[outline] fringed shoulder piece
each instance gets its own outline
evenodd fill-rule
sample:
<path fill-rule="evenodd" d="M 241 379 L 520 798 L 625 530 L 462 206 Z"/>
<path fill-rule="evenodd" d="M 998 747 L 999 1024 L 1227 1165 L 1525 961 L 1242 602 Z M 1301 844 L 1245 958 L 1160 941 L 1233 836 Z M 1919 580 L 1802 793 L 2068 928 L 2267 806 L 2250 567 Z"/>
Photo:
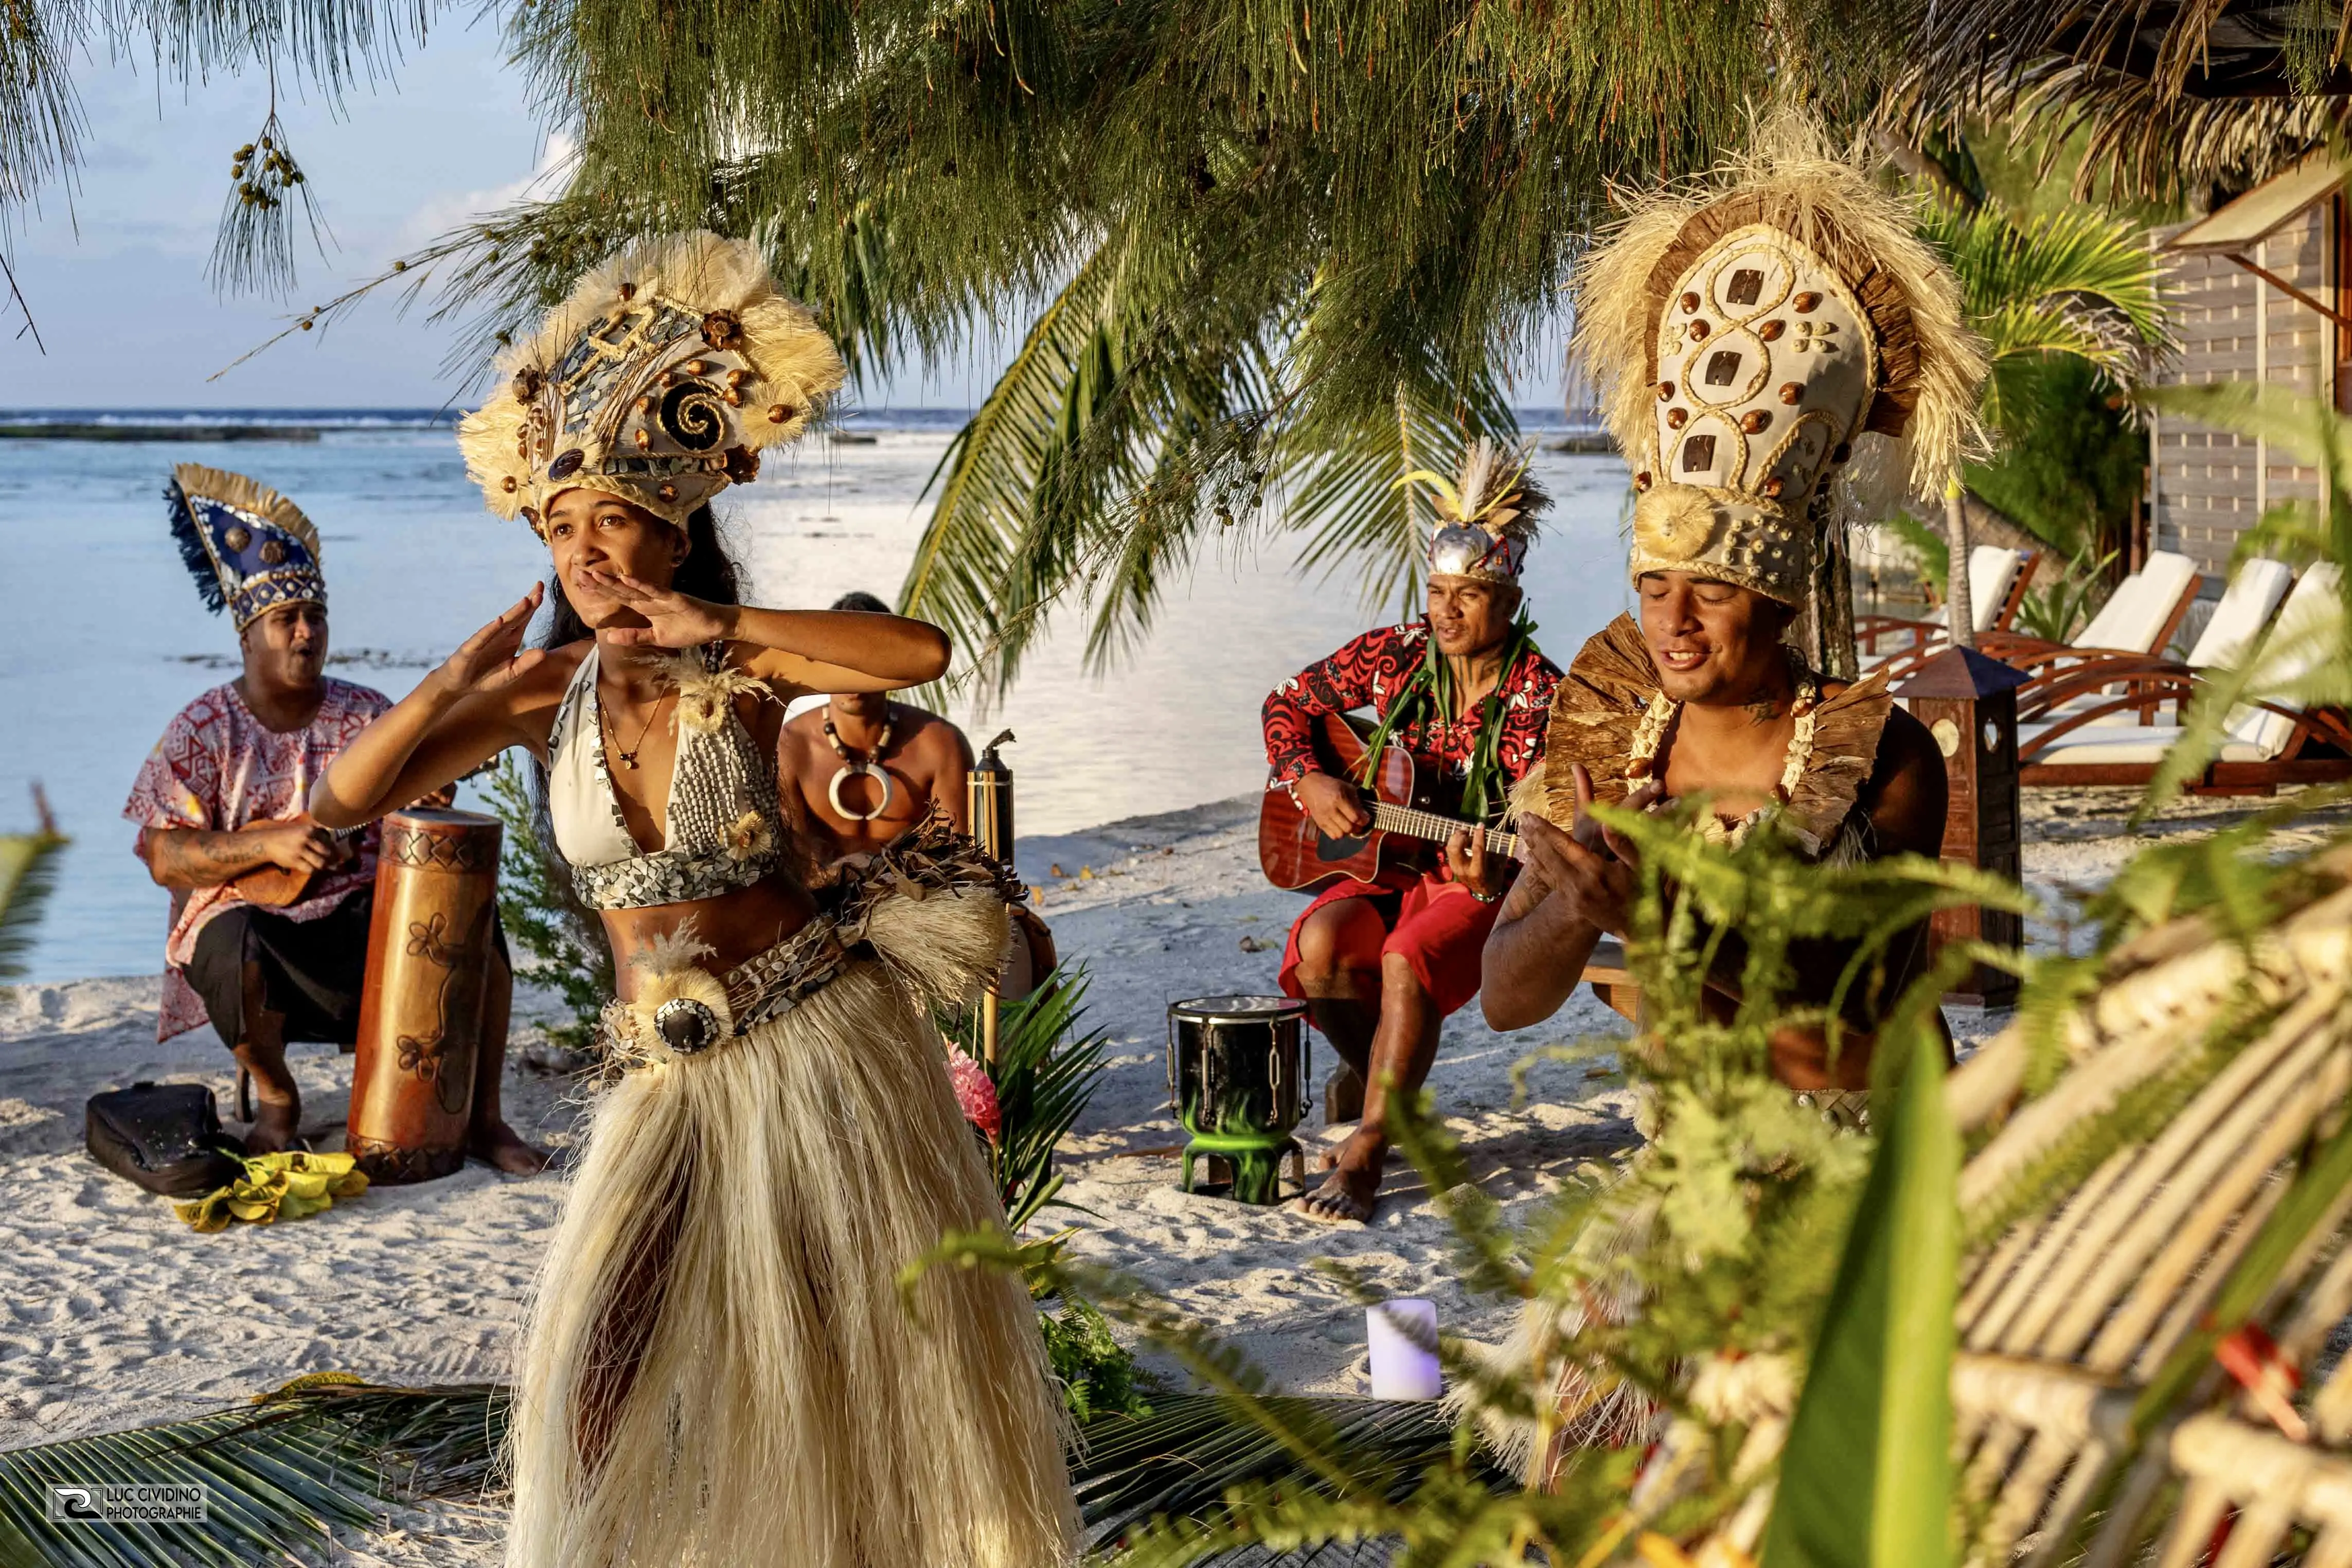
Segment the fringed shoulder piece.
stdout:
<path fill-rule="evenodd" d="M 1571 764 L 1581 763 L 1591 775 L 1596 802 L 1621 805 L 1629 790 L 1625 775 L 1633 737 L 1657 689 L 1654 665 L 1633 616 L 1624 613 L 1587 641 L 1554 692 L 1542 774 L 1542 810 L 1550 820 L 1565 828 L 1575 821 L 1576 797 Z M 1514 800 L 1524 809 L 1536 803 Z"/>
<path fill-rule="evenodd" d="M 1808 855 L 1818 856 L 1835 843 L 1875 764 L 1880 740 L 1894 703 L 1883 670 L 1875 671 L 1823 700 L 1815 713 L 1811 754 L 1790 788 L 1781 819 Z"/>
<path fill-rule="evenodd" d="M 764 699 L 776 696 L 764 679 L 725 662 L 728 645 L 721 641 L 698 647 L 663 652 L 656 658 L 663 675 L 678 694 L 677 722 L 684 728 L 704 735 L 716 734 L 723 725 L 736 698 L 748 695 Z"/>
<path fill-rule="evenodd" d="M 1521 812 L 1537 808 L 1562 828 L 1573 824 L 1577 804 L 1571 765 L 1581 763 L 1589 773 L 1596 803 L 1620 805 L 1629 792 L 1628 772 L 1640 731 L 1658 695 L 1654 664 L 1633 616 L 1622 615 L 1586 643 L 1555 691 L 1539 794 L 1524 784 L 1512 803 Z M 1780 820 L 1807 854 L 1817 857 L 1836 843 L 1875 763 L 1879 742 L 1893 704 L 1884 674 L 1876 672 L 1828 697 L 1803 716 L 1790 754 Z M 1646 755 L 1655 751 L 1660 737 L 1654 733 L 1640 743 Z"/>

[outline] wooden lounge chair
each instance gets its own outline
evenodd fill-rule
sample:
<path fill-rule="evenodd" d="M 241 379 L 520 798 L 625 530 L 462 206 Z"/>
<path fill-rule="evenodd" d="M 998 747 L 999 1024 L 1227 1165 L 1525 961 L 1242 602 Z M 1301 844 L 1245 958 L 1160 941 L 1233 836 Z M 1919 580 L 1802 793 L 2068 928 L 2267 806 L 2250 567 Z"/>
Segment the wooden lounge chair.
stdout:
<path fill-rule="evenodd" d="M 1969 587 L 1974 627 L 1979 634 L 2009 629 L 2020 609 L 2032 576 L 2043 555 L 2041 551 L 2020 551 L 1994 545 L 1978 545 L 1970 551 Z M 1942 646 L 1948 639 L 1948 626 L 1944 619 L 1868 615 L 1855 617 L 1855 637 L 1866 668 L 1882 658 Z"/>
<path fill-rule="evenodd" d="M 2191 789 L 2199 794 L 2274 794 L 2279 785 L 2323 783 L 2352 778 L 2352 722 L 2337 709 L 2301 709 L 2275 700 L 2256 698 L 2242 702 L 2231 712 L 2221 752 Z M 2035 728 L 2031 740 L 2020 740 L 2021 783 L 2026 785 L 2145 785 L 2181 732 L 2176 723 L 2097 723 L 2098 710 L 2084 710 Z M 2288 654 L 2273 676 L 2282 685 L 2300 679 L 2333 639 L 2324 634 L 2325 620 L 2340 614 L 2336 567 L 2323 563 L 2305 574 L 2279 614 L 2279 635 L 2310 652 Z M 2108 710 L 2145 710 L 2168 702 L 2178 706 L 2193 692 L 2193 677 L 2142 675 L 2130 679 Z"/>
<path fill-rule="evenodd" d="M 2117 653 L 2161 657 L 2201 589 L 2201 577 L 2191 559 L 2173 552 L 2155 552 L 2141 569 L 2116 586 L 2103 607 L 2072 643 L 2060 643 L 2001 630 L 1979 637 L 1977 651 L 2035 675 Z M 1912 649 L 1888 659 L 1883 666 L 1891 679 L 1899 680 L 1932 654 Z"/>
<path fill-rule="evenodd" d="M 2161 701 L 2147 700 L 2151 688 L 2157 695 L 2194 677 L 2198 671 L 2231 668 L 2245 655 L 2279 612 L 2295 578 L 2293 570 L 2282 563 L 2257 557 L 2238 568 L 2195 644 L 2181 662 L 2120 653 L 2059 666 L 2030 679 L 2016 694 L 2021 746 L 2063 719 L 2112 725 L 2126 711 L 2142 723 L 2153 723 Z M 2332 567 L 2321 576 L 2333 592 Z"/>

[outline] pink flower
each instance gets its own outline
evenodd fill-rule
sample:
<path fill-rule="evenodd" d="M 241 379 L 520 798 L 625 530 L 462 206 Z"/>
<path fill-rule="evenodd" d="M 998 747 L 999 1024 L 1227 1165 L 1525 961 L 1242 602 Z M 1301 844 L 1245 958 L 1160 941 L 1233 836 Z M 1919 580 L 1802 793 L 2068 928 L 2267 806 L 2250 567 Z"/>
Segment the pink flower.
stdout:
<path fill-rule="evenodd" d="M 982 1064 L 962 1050 L 950 1050 L 949 1058 L 950 1079 L 960 1109 L 967 1121 L 993 1143 L 1000 1135 L 1002 1125 L 1001 1110 L 994 1086 Z"/>

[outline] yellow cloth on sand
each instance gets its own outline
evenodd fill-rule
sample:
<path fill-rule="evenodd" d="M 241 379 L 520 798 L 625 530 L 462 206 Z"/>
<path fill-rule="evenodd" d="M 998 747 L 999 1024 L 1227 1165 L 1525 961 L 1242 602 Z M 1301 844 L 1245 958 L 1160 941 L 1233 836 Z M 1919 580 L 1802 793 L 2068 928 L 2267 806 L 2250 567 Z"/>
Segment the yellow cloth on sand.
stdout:
<path fill-rule="evenodd" d="M 351 1154 L 286 1152 L 246 1158 L 244 1176 L 196 1201 L 174 1205 L 176 1214 L 200 1234 L 227 1229 L 233 1219 L 265 1225 L 282 1218 L 300 1218 L 331 1208 L 335 1198 L 350 1198 L 364 1191 L 370 1183 Z"/>

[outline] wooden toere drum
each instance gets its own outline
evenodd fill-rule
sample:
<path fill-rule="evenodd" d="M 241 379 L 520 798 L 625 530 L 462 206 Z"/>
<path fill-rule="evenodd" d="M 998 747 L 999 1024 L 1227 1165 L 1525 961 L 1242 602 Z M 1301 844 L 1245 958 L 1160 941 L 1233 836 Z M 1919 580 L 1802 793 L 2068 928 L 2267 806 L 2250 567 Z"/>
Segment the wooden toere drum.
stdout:
<path fill-rule="evenodd" d="M 453 1173 L 463 1165 L 491 953 L 501 827 L 495 818 L 467 812 L 415 807 L 383 818 L 348 1127 L 348 1149 L 373 1183 L 419 1183 Z"/>

